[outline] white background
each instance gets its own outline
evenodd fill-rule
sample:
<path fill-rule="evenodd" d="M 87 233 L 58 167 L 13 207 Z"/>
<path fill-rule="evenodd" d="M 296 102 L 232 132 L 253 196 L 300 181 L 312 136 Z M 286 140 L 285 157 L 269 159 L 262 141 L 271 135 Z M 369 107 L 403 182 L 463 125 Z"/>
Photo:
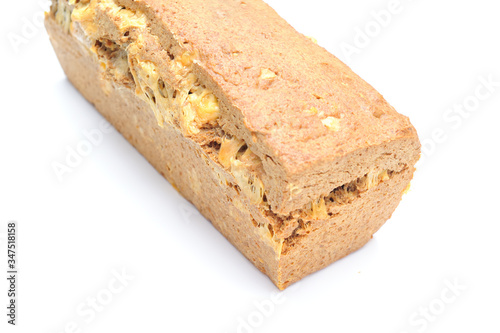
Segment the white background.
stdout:
<path fill-rule="evenodd" d="M 500 86 L 493 87 L 488 97 L 474 98 L 476 91 L 487 93 L 481 78 L 500 82 L 499 4 L 492 0 L 401 0 L 399 11 L 379 30 L 371 13 L 389 9 L 390 0 L 320 1 L 267 1 L 303 34 L 316 37 L 320 44 L 342 59 L 387 98 L 399 112 L 409 116 L 421 136 L 425 151 L 411 189 L 392 218 L 362 250 L 309 277 L 276 298 L 276 287 L 237 251 L 168 184 L 116 131 L 106 134 L 102 143 L 60 182 L 50 165 L 64 161 L 68 147 L 74 148 L 85 139 L 82 132 L 98 128 L 103 118 L 84 100 L 65 78 L 43 28 L 37 27 L 42 10 L 35 0 L 4 2 L 1 21 L 0 206 L 0 233 L 5 233 L 8 220 L 18 221 L 19 244 L 18 325 L 14 329 L 6 324 L 7 287 L 4 273 L 0 273 L 0 331 L 29 333 L 94 332 L 382 332 L 386 333 L 443 332 L 500 332 L 500 261 L 499 166 Z M 131 278 L 123 289 L 113 278 L 124 270 Z M 92 311 L 87 302 L 97 296 L 107 304 Z M 1 239 L 1 272 L 6 272 L 5 238 Z M 471 111 L 459 115 L 449 108 L 466 103 Z M 359 31 L 369 27 L 371 38 L 360 43 Z M 24 38 L 22 45 L 13 46 L 13 35 Z M 348 44 L 358 49 L 352 56 L 344 52 Z M 460 284 L 459 290 L 449 290 L 449 284 Z M 108 290 L 110 282 L 115 294 Z"/>

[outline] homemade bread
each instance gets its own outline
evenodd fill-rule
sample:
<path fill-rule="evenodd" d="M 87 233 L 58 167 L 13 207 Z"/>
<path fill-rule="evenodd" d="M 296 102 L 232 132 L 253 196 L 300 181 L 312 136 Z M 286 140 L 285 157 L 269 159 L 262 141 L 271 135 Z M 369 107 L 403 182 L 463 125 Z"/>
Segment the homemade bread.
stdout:
<path fill-rule="evenodd" d="M 296 31 L 262 0 L 54 0 L 51 10 L 46 17 L 46 26 L 60 62 L 70 81 L 149 161 L 184 196 L 236 247 L 281 289 L 362 247 L 393 213 L 410 181 L 420 154 L 420 145 L 416 131 L 407 118 L 397 113 L 378 92 L 327 51 Z"/>

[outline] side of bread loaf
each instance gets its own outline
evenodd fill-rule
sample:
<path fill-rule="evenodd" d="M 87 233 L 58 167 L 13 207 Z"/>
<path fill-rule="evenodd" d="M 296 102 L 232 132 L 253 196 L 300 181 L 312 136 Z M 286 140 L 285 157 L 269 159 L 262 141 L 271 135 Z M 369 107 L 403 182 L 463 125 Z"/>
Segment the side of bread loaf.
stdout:
<path fill-rule="evenodd" d="M 262 1 L 187 0 L 183 1 L 55 0 L 45 22 L 53 45 L 68 77 L 75 86 L 152 164 L 163 175 L 214 224 L 217 229 L 281 289 L 363 246 L 391 215 L 413 175 L 413 166 L 419 156 L 419 143 L 414 129 L 406 118 L 396 113 L 377 92 L 326 51 L 296 32 Z M 246 39 L 234 33 L 233 28 L 246 35 Z"/>

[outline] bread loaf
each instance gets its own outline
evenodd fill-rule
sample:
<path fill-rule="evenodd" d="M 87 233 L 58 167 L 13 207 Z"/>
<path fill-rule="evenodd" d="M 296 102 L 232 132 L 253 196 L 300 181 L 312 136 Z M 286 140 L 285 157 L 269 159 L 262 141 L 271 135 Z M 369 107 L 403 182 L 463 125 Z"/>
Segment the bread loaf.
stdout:
<path fill-rule="evenodd" d="M 393 213 L 410 181 L 420 154 L 420 145 L 416 131 L 408 119 L 395 111 L 382 96 L 333 55 L 296 31 L 262 0 L 53 0 L 51 11 L 46 16 L 46 26 L 55 51 L 69 80 L 150 162 L 182 195 L 192 202 L 221 233 L 281 289 L 326 266 L 363 246 Z"/>

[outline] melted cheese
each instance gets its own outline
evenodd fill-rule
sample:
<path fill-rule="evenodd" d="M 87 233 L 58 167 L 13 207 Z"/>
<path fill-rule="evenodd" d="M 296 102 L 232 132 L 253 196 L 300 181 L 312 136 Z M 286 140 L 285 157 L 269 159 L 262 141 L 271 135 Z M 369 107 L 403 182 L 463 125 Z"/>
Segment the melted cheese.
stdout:
<path fill-rule="evenodd" d="M 53 5 L 51 9 L 55 15 L 56 22 L 61 25 L 66 32 L 70 32 L 71 22 L 71 7 L 69 3 L 65 1 L 58 1 L 57 3 L 53 4 Z"/>
<path fill-rule="evenodd" d="M 255 204 L 259 204 L 263 201 L 264 191 L 264 186 L 260 179 L 253 172 L 249 171 L 249 166 L 241 161 L 234 158 L 231 163 L 231 172 L 235 178 L 237 182 L 244 194 L 248 197 L 251 202 Z"/>
<path fill-rule="evenodd" d="M 231 139 L 223 139 L 219 152 L 218 159 L 221 164 L 226 168 L 230 168 L 232 160 L 236 158 L 236 156 L 239 151 L 243 146 L 245 142 L 236 138 Z"/>
<path fill-rule="evenodd" d="M 129 37 L 131 29 L 136 29 L 140 32 L 134 40 L 127 42 L 115 41 L 117 46 L 121 47 L 122 56 L 117 56 L 113 53 L 107 56 L 100 55 L 102 69 L 115 76 L 116 80 L 120 82 L 124 79 L 130 70 L 136 85 L 136 94 L 149 105 L 155 115 L 159 126 L 163 127 L 165 122 L 174 125 L 178 125 L 186 135 L 193 135 L 199 133 L 199 128 L 208 123 L 216 121 L 219 116 L 219 103 L 212 91 L 199 85 L 196 76 L 193 72 L 193 67 L 196 60 L 195 54 L 188 52 L 179 55 L 169 62 L 170 69 L 174 73 L 179 86 L 175 91 L 172 87 L 167 87 L 160 74 L 158 66 L 154 62 L 142 60 L 139 54 L 144 44 L 142 34 L 147 32 L 147 18 L 142 12 L 135 12 L 117 5 L 113 0 L 93 0 L 76 2 L 71 0 L 75 7 L 71 15 L 71 21 L 78 25 L 71 30 L 76 31 L 83 30 L 87 39 L 98 41 L 105 36 L 121 36 L 128 33 Z"/>
<path fill-rule="evenodd" d="M 311 203 L 311 218 L 316 219 L 326 219 L 328 216 L 325 202 L 324 198 L 319 198 L 321 199 L 315 200 Z"/>
<path fill-rule="evenodd" d="M 380 184 L 380 183 L 389 179 L 388 171 L 386 170 L 379 171 L 373 170 L 366 175 L 363 184 L 362 190 L 368 190 L 373 188 Z"/>
<path fill-rule="evenodd" d="M 265 192 L 263 183 L 257 175 L 255 170 L 260 168 L 261 164 L 261 159 L 248 148 L 242 153 L 239 152 L 246 143 L 242 140 L 234 138 L 232 139 L 226 139 L 222 142 L 218 157 L 219 161 L 224 167 L 229 169 L 235 178 L 237 183 L 245 195 L 249 198 L 252 203 L 259 204 L 263 201 L 264 192 Z"/>

